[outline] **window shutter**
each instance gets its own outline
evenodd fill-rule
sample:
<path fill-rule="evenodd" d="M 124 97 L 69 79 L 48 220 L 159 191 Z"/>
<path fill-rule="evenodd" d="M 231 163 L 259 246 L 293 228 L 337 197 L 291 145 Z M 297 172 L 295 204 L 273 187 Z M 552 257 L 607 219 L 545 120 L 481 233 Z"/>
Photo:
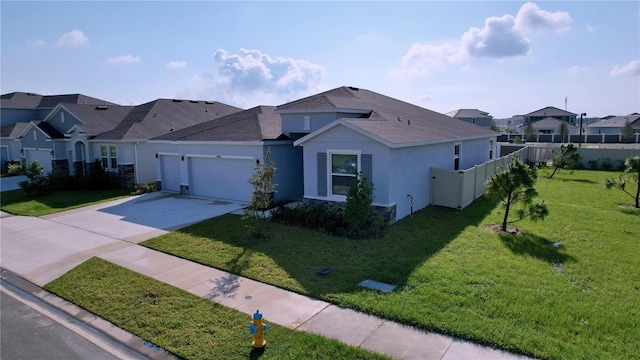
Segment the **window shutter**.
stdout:
<path fill-rule="evenodd" d="M 318 152 L 317 155 L 317 196 L 327 196 L 327 154 Z"/>
<path fill-rule="evenodd" d="M 361 157 L 361 175 L 363 179 L 367 179 L 367 183 L 372 184 L 372 155 L 370 154 L 362 154 Z"/>

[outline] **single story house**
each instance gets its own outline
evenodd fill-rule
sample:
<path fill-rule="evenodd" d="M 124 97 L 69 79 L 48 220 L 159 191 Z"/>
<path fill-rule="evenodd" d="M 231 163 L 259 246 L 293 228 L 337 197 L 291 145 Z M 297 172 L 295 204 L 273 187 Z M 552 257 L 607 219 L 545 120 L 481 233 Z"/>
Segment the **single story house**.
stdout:
<path fill-rule="evenodd" d="M 454 118 L 470 123 L 486 128 L 491 129 L 494 124 L 493 117 L 487 112 L 482 111 L 477 109 L 458 109 L 445 114 Z"/>
<path fill-rule="evenodd" d="M 354 87 L 342 87 L 278 106 L 275 112 L 282 116 L 282 132 L 295 140 L 294 145 L 303 148 L 303 161 L 304 203 L 328 207 L 346 203 L 346 190 L 358 176 L 365 178 L 374 185 L 373 202 L 377 212 L 388 222 L 394 222 L 432 203 L 431 184 L 431 168 L 463 170 L 495 158 L 498 133 L 445 115 L 367 90 Z"/>
<path fill-rule="evenodd" d="M 179 192 L 184 195 L 209 197 L 249 202 L 254 189 L 248 181 L 254 172 L 254 166 L 269 154 L 269 159 L 277 169 L 273 181 L 277 185 L 274 201 L 293 199 L 302 196 L 302 150 L 293 146 L 293 140 L 282 133 L 281 115 L 274 113 L 275 106 L 259 106 L 176 131 L 153 138 L 149 143 L 156 150 L 155 157 L 156 181 L 162 190 Z"/>
<path fill-rule="evenodd" d="M 627 122 L 629 122 L 635 134 L 640 133 L 640 114 L 636 113 L 620 116 L 611 116 L 604 118 L 599 121 L 587 125 L 588 134 L 621 134 L 621 130 L 625 127 Z"/>

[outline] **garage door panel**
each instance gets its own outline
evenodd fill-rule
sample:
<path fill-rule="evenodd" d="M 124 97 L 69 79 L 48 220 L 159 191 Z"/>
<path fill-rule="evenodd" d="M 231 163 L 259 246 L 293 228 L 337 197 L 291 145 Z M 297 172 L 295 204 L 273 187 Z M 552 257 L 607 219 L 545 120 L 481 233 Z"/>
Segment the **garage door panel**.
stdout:
<path fill-rule="evenodd" d="M 160 155 L 161 180 L 161 184 L 162 190 L 167 191 L 173 191 L 180 192 L 180 157 L 177 155 Z"/>
<path fill-rule="evenodd" d="M 25 155 L 27 166 L 34 161 L 36 161 L 44 167 L 44 174 L 51 172 L 52 168 L 52 163 L 51 150 L 26 150 Z"/>
<path fill-rule="evenodd" d="M 247 182 L 251 176 L 253 171 L 252 169 L 253 161 L 248 159 L 212 158 L 205 158 L 191 157 L 189 161 L 190 189 L 190 194 L 197 196 L 201 196 L 243 201 L 249 201 L 253 190 L 252 186 Z"/>

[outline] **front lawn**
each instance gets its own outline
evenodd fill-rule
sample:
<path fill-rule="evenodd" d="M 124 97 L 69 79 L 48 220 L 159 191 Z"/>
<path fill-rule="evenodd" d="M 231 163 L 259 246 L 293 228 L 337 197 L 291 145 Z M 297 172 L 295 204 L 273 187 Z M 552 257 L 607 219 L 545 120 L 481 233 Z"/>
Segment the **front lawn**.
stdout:
<path fill-rule="evenodd" d="M 33 197 L 27 196 L 23 190 L 19 189 L 0 193 L 0 210 L 16 215 L 31 216 L 40 216 L 63 211 L 114 200 L 125 197 L 130 196 L 131 189 L 116 188 L 118 189 L 102 190 L 62 191 L 57 191 L 41 196 Z"/>
<path fill-rule="evenodd" d="M 265 317 L 268 328 L 265 336 L 267 343 L 265 352 L 252 351 L 252 336 L 249 331 L 251 316 L 226 307 L 97 258 L 92 258 L 44 287 L 49 291 L 55 293 L 126 330 L 185 359 L 368 359 L 386 359 L 386 357 L 361 349 L 348 346 L 338 341 L 268 323 L 267 313 Z"/>
<path fill-rule="evenodd" d="M 640 352 L 640 286 L 638 279 L 640 264 L 640 211 L 619 206 L 630 203 L 629 197 L 617 190 L 605 190 L 605 178 L 615 174 L 607 172 L 582 170 L 558 173 L 551 181 L 540 173 L 536 187 L 549 209 L 551 215 L 542 222 L 523 221 L 515 224 L 524 235 L 496 234 L 487 227 L 501 221 L 503 210 L 494 202 L 481 198 L 463 211 L 434 207 L 422 210 L 390 227 L 382 239 L 353 240 L 331 237 L 319 232 L 276 224 L 269 224 L 270 238 L 263 240 L 248 239 L 240 216 L 229 215 L 209 220 L 148 241 L 143 245 L 261 281 L 383 317 L 541 358 L 636 358 Z M 383 293 L 358 287 L 358 283 L 367 278 L 397 285 L 397 289 L 390 293 Z M 332 274 L 318 277 L 316 270 L 331 267 Z"/>

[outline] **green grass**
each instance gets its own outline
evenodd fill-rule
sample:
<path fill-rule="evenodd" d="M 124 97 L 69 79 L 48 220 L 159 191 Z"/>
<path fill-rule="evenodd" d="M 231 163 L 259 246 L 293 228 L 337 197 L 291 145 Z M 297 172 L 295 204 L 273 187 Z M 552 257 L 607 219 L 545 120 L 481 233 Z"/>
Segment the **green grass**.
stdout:
<path fill-rule="evenodd" d="M 0 209 L 11 214 L 27 216 L 40 216 L 100 203 L 130 196 L 131 189 L 125 189 L 120 188 L 116 189 L 88 191 L 57 191 L 42 196 L 34 197 L 29 197 L 20 189 L 0 193 Z"/>
<path fill-rule="evenodd" d="M 503 210 L 497 203 L 482 198 L 462 211 L 433 207 L 422 210 L 390 227 L 382 239 L 352 240 L 331 237 L 318 232 L 275 224 L 269 224 L 270 238 L 263 240 L 248 240 L 240 217 L 229 215 L 205 221 L 172 233 L 146 241 L 143 245 L 284 288 L 397 321 L 449 334 L 541 358 L 584 359 L 638 358 L 640 351 L 640 250 L 640 211 L 620 206 L 632 200 L 620 191 L 604 189 L 604 180 L 614 173 L 582 170 L 571 172 L 561 171 L 552 179 L 545 179 L 541 171 L 536 187 L 551 213 L 544 221 L 534 223 L 526 220 L 515 224 L 525 234 L 519 235 L 493 233 L 487 226 L 501 223 Z M 358 283 L 366 278 L 398 285 L 392 293 L 381 293 L 359 287 Z M 329 266 L 334 271 L 328 276 L 316 276 L 316 269 Z M 554 247 L 553 242 L 563 242 L 560 250 Z"/>
<path fill-rule="evenodd" d="M 268 345 L 263 353 L 252 351 L 252 337 L 248 330 L 251 316 L 215 303 L 145 276 L 117 266 L 97 258 L 92 258 L 61 277 L 46 285 L 48 291 L 55 293 L 126 330 L 185 359 L 350 359 L 386 359 L 386 357 L 346 345 L 337 341 L 271 324 L 266 313 L 265 320 L 269 327 L 265 336 Z"/>

